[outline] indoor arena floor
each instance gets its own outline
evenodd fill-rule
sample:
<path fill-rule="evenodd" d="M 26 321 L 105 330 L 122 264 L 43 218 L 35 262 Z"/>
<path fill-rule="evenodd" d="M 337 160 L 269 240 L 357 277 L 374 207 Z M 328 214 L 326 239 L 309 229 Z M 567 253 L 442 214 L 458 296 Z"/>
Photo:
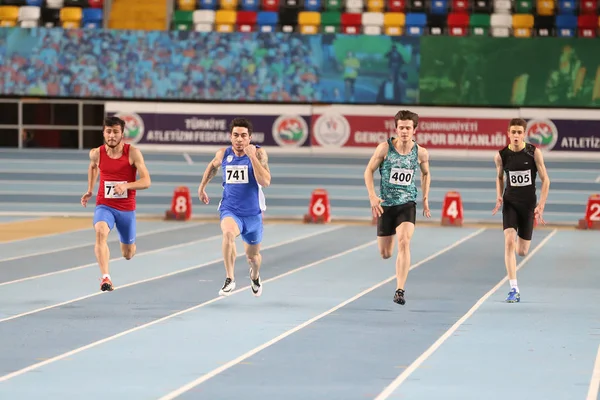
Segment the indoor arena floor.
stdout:
<path fill-rule="evenodd" d="M 336 224 L 317 225 L 266 223 L 264 235 L 262 277 L 264 289 L 262 297 L 252 297 L 241 239 L 237 240 L 236 292 L 227 298 L 217 296 L 224 279 L 220 231 L 217 223 L 138 220 L 138 254 L 129 262 L 120 257 L 117 232 L 110 233 L 111 274 L 116 290 L 101 293 L 90 218 L 65 228 L 67 219 L 2 217 L 0 226 L 5 234 L 0 245 L 0 399 L 124 399 L 128 400 L 205 399 L 211 400 L 248 399 L 322 400 L 399 399 L 464 399 L 598 400 L 600 325 L 600 249 L 597 232 L 568 229 L 536 229 L 529 256 L 518 257 L 521 304 L 504 303 L 509 288 L 504 267 L 503 235 L 499 227 L 485 228 L 417 226 L 412 244 L 412 267 L 406 288 L 406 306 L 391 302 L 395 288 L 394 259 L 382 260 L 378 255 L 374 227 Z"/>

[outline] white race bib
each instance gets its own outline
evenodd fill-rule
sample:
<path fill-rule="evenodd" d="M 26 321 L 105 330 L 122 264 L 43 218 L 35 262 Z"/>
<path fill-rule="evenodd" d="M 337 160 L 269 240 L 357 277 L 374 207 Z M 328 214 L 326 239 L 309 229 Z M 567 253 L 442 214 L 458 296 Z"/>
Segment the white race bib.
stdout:
<path fill-rule="evenodd" d="M 248 165 L 227 165 L 225 170 L 226 176 L 225 175 L 226 180 L 226 184 L 244 184 L 249 182 L 248 171 Z"/>
<path fill-rule="evenodd" d="M 114 192 L 114 187 L 119 184 L 124 184 L 128 182 L 126 181 L 105 181 L 104 184 L 104 197 L 107 198 L 114 199 L 118 199 L 127 198 L 128 196 L 128 192 L 126 189 L 123 194 L 119 195 Z"/>
<path fill-rule="evenodd" d="M 524 171 L 509 171 L 509 180 L 510 186 L 515 187 L 519 187 L 528 186 L 533 184 L 531 177 L 531 170 L 526 170 Z"/>
<path fill-rule="evenodd" d="M 396 185 L 406 186 L 412 183 L 413 174 L 413 170 L 397 168 L 392 168 L 390 176 L 389 183 Z"/>

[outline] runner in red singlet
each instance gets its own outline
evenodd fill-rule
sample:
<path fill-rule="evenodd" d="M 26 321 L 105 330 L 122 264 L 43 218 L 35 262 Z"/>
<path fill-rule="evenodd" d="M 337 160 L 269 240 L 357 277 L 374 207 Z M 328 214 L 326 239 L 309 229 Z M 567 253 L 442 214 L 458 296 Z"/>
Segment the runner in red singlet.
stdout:
<path fill-rule="evenodd" d="M 150 188 L 151 180 L 140 150 L 123 142 L 125 122 L 117 117 L 107 117 L 104 122 L 104 145 L 89 151 L 90 161 L 88 172 L 88 189 L 81 199 L 81 203 L 85 208 L 91 196 L 100 170 L 100 182 L 97 195 L 93 223 L 96 233 L 95 254 L 102 274 L 101 285 L 101 291 L 113 291 L 113 286 L 109 272 L 108 262 L 110 257 L 107 241 L 109 233 L 115 225 L 120 237 L 122 256 L 128 260 L 134 256 L 136 249 L 135 241 L 136 237 L 136 191 Z M 136 180 L 137 171 L 141 177 Z"/>

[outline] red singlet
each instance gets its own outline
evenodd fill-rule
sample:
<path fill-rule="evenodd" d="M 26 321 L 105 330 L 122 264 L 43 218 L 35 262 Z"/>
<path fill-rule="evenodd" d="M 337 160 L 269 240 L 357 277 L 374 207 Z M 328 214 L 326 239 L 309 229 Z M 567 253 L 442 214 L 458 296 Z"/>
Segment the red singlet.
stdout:
<path fill-rule="evenodd" d="M 106 146 L 102 145 L 99 149 L 99 159 L 100 183 L 96 199 L 96 205 L 104 205 L 122 211 L 132 211 L 136 209 L 136 190 L 129 189 L 122 195 L 117 195 L 113 192 L 115 184 L 122 183 L 134 182 L 136 179 L 137 168 L 130 164 L 129 159 L 130 144 L 124 144 L 123 151 L 121 157 L 117 159 L 110 158 L 107 153 Z"/>

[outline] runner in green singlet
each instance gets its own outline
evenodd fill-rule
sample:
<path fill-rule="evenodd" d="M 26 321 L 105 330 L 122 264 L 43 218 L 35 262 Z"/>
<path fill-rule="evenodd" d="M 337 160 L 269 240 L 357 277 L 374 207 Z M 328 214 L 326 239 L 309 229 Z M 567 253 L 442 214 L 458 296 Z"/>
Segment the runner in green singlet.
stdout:
<path fill-rule="evenodd" d="M 405 292 L 404 288 L 410 267 L 410 241 L 413 236 L 416 218 L 417 187 L 414 180 L 414 176 L 419 168 L 421 172 L 421 185 L 423 200 L 423 215 L 430 219 L 428 197 L 430 184 L 429 159 L 427 150 L 413 140 L 414 133 L 418 125 L 419 118 L 417 114 L 403 109 L 395 115 L 395 120 L 397 137 L 391 138 L 378 145 L 365 170 L 364 177 L 369 196 L 373 216 L 377 218 L 377 232 L 379 249 L 382 258 L 387 259 L 392 256 L 394 244 L 393 236 L 397 234 L 398 244 L 398 253 L 396 261 L 396 269 L 397 287 L 393 301 L 401 305 L 405 304 Z M 373 174 L 379 169 L 381 180 L 380 197 L 375 192 Z"/>

